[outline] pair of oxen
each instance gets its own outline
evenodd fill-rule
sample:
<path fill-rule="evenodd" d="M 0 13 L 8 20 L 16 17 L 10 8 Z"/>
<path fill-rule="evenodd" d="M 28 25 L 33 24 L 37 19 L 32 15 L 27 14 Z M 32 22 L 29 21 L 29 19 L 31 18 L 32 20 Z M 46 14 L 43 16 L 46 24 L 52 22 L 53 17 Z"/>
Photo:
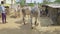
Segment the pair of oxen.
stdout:
<path fill-rule="evenodd" d="M 25 21 L 25 19 L 26 15 L 30 16 L 30 19 L 31 27 L 33 30 L 33 27 L 38 25 L 39 23 L 38 24 L 37 19 L 39 19 L 40 11 L 39 12 L 39 7 L 37 6 L 33 6 L 35 7 L 24 7 L 22 8 L 23 20 L 24 26 L 26 24 Z M 34 16 L 35 20 L 35 22 L 33 23 L 34 20 L 32 20 Z M 28 18 L 29 18 L 29 17 L 28 16 Z"/>

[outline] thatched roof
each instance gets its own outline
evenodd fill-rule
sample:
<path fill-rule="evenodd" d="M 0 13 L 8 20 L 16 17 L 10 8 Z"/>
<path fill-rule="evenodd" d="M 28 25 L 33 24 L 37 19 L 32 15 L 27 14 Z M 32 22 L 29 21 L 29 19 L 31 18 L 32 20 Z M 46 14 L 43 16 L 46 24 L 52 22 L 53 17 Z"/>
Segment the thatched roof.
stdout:
<path fill-rule="evenodd" d="M 42 6 L 47 6 L 53 8 L 60 8 L 60 4 L 47 4 Z"/>

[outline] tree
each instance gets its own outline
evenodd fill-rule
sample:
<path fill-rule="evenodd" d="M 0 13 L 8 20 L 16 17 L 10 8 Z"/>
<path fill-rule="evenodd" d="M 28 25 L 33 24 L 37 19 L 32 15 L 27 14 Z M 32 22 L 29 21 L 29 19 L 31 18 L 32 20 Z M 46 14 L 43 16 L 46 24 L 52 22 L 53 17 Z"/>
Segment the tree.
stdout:
<path fill-rule="evenodd" d="M 6 4 L 6 0 L 4 0 L 4 4 Z"/>
<path fill-rule="evenodd" d="M 43 4 L 47 4 L 48 2 L 48 0 L 43 0 Z"/>
<path fill-rule="evenodd" d="M 20 0 L 17 2 L 15 3 L 22 5 L 20 6 L 24 6 L 26 2 L 26 0 Z"/>
<path fill-rule="evenodd" d="M 50 1 L 52 0 L 43 0 L 43 4 L 47 4 L 54 3 Z"/>
<path fill-rule="evenodd" d="M 13 0 L 11 0 L 11 10 L 13 5 Z"/>
<path fill-rule="evenodd" d="M 23 6 L 26 4 L 26 0 L 21 0 L 20 5 Z"/>
<path fill-rule="evenodd" d="M 60 3 L 60 0 L 56 0 L 55 2 Z"/>

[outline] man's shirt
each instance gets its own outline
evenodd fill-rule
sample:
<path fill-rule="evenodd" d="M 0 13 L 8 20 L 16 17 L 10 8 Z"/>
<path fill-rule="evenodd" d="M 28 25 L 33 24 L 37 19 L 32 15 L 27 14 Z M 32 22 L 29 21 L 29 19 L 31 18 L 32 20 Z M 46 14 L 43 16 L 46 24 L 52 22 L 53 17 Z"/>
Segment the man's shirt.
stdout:
<path fill-rule="evenodd" d="M 2 7 L 2 13 L 7 13 L 5 12 L 5 8 L 2 4 L 1 9 Z"/>

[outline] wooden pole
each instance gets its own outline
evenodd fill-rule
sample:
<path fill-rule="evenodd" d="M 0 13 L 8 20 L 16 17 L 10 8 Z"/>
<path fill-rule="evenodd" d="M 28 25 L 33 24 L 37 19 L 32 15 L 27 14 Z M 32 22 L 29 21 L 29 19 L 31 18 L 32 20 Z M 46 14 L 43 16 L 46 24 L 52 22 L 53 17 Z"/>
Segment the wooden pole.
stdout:
<path fill-rule="evenodd" d="M 13 0 L 11 0 L 11 7 L 12 9 L 13 1 Z"/>

